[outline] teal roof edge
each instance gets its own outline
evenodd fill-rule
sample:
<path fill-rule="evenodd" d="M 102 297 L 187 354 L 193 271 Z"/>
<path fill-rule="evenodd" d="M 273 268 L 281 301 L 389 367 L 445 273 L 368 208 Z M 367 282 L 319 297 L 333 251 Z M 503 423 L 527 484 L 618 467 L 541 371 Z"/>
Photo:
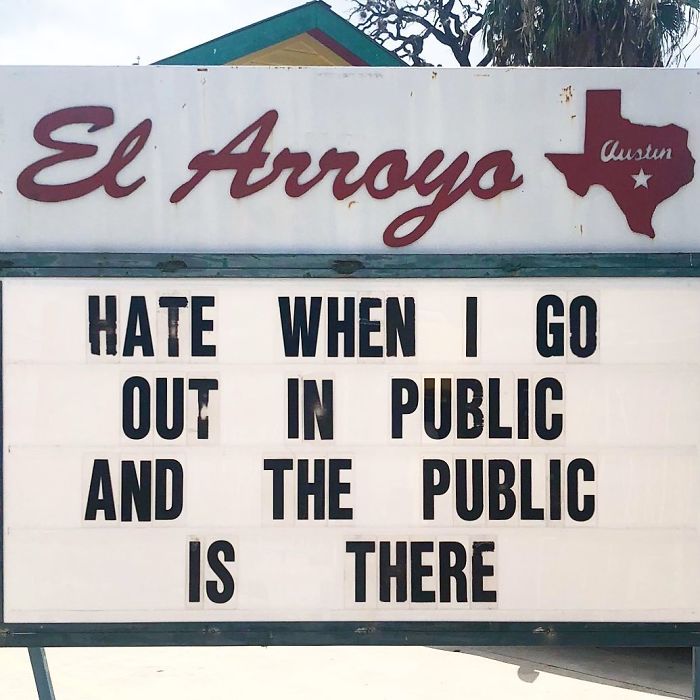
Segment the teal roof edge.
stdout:
<path fill-rule="evenodd" d="M 344 49 L 357 57 L 361 62 L 373 67 L 392 66 L 407 66 L 400 58 L 367 36 L 348 21 L 336 13 L 323 0 L 312 1 L 229 33 L 155 62 L 155 65 L 223 65 L 314 29 L 319 30 Z"/>

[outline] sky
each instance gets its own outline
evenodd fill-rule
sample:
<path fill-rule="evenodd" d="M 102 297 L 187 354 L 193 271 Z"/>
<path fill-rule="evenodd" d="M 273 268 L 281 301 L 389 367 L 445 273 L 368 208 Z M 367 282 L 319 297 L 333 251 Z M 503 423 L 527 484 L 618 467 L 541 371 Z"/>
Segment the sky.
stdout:
<path fill-rule="evenodd" d="M 0 65 L 128 65 L 137 62 L 148 64 L 262 19 L 302 4 L 304 0 L 0 0 Z M 326 0 L 339 15 L 347 17 L 351 3 L 347 0 Z M 451 56 L 443 51 L 433 49 L 431 60 L 435 63 L 449 64 Z"/>
<path fill-rule="evenodd" d="M 257 21 L 304 3 L 304 0 L 0 0 L 0 65 L 127 65 L 135 63 L 148 64 Z M 433 45 L 427 54 L 428 60 L 437 65 L 456 65 L 447 49 Z M 339 15 L 347 17 L 351 3 L 347 0 L 326 0 Z M 688 67 L 700 67 L 700 51 L 696 51 L 688 63 Z"/>
<path fill-rule="evenodd" d="M 303 0 L 0 0 L 0 64 L 31 64 L 128 65 L 138 61 L 147 64 L 301 4 Z M 346 17 L 349 3 L 345 0 L 328 0 L 335 11 Z"/>

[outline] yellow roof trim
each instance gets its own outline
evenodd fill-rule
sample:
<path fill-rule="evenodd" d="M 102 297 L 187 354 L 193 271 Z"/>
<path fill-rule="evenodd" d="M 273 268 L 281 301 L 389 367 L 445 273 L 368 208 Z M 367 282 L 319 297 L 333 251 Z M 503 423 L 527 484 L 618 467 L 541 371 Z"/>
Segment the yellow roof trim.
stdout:
<path fill-rule="evenodd" d="M 348 62 L 333 51 L 308 34 L 304 33 L 232 61 L 227 65 L 277 66 L 281 65 L 302 66 L 349 66 Z"/>

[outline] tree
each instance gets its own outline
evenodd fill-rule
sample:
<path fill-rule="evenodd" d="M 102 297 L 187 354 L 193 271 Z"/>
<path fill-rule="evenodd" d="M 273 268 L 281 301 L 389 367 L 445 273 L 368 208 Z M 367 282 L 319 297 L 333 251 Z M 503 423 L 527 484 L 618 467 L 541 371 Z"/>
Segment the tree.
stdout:
<path fill-rule="evenodd" d="M 630 66 L 654 67 L 681 63 L 683 51 L 696 29 L 697 0 L 489 0 L 484 16 L 484 42 L 493 56 L 495 65 L 510 66 L 603 66 L 615 67 Z"/>
<path fill-rule="evenodd" d="M 352 0 L 353 7 L 349 16 L 362 31 L 412 65 L 419 66 L 431 65 L 423 56 L 426 40 L 432 38 L 448 48 L 460 66 L 473 65 L 469 54 L 483 27 L 483 6 L 480 0 Z M 482 50 L 476 65 L 488 65 L 491 61 L 491 54 Z"/>
<path fill-rule="evenodd" d="M 470 56 L 472 48 L 482 48 L 476 65 L 523 66 L 661 66 L 681 63 L 688 43 L 695 36 L 700 0 L 482 0 L 421 0 L 351 0 L 353 7 L 350 16 L 363 31 L 413 65 L 430 65 L 423 57 L 426 39 L 432 38 L 448 47 L 460 66 L 474 65 Z"/>

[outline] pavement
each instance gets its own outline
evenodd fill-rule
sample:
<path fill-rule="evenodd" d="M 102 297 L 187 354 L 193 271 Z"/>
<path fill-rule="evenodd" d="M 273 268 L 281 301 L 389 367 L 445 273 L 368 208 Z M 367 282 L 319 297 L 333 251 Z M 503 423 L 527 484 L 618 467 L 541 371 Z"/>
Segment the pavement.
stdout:
<path fill-rule="evenodd" d="M 668 697 L 690 698 L 690 651 L 686 649 L 634 649 L 507 647 L 428 648 L 424 647 L 245 647 L 196 648 L 168 648 L 46 649 L 56 700 L 258 700 L 262 698 L 318 700 L 431 700 L 440 698 L 480 700 L 647 700 Z M 0 700 L 37 700 L 28 654 L 25 649 L 0 649 Z"/>

